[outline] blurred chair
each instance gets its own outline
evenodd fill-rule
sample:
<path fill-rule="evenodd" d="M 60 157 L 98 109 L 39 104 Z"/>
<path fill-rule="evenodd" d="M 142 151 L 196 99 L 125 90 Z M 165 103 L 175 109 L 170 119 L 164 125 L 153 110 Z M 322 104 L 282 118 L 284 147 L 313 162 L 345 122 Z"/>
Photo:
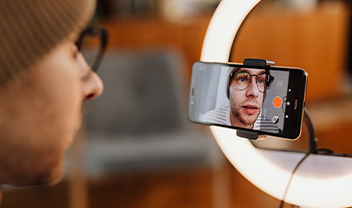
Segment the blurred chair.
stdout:
<path fill-rule="evenodd" d="M 105 55 L 98 73 L 104 83 L 104 93 L 97 99 L 86 103 L 86 132 L 87 138 L 85 142 L 85 170 L 89 177 L 99 176 L 127 171 L 156 170 L 172 168 L 186 168 L 207 167 L 212 168 L 221 167 L 224 162 L 224 158 L 214 139 L 206 132 L 201 133 L 187 120 L 187 96 L 183 87 L 187 85 L 180 73 L 185 71 L 182 56 L 176 51 L 171 50 L 135 51 L 125 51 L 111 50 Z"/>

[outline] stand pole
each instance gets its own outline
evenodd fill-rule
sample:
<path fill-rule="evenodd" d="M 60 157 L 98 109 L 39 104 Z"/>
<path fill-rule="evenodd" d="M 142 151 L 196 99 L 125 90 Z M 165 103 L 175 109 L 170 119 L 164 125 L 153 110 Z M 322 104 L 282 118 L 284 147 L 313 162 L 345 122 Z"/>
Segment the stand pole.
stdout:
<path fill-rule="evenodd" d="M 304 116 L 303 121 L 307 127 L 308 132 L 309 136 L 309 152 L 316 150 L 317 150 L 317 143 L 318 139 L 316 137 L 313 125 L 308 111 L 306 107 L 304 110 Z"/>

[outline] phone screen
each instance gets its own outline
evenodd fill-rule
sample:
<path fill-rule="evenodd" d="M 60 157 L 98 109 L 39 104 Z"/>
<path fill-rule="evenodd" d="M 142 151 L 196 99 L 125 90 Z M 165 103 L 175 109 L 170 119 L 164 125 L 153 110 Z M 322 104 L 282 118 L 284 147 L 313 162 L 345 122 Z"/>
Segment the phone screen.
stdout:
<path fill-rule="evenodd" d="M 301 126 L 304 102 L 306 78 L 306 74 L 303 70 L 299 69 L 271 67 L 267 68 L 257 68 L 245 67 L 241 65 L 198 62 L 193 65 L 189 109 L 189 119 L 194 122 L 211 125 L 217 125 L 239 129 L 248 129 L 256 131 L 263 134 L 293 139 L 298 137 L 301 131 Z"/>

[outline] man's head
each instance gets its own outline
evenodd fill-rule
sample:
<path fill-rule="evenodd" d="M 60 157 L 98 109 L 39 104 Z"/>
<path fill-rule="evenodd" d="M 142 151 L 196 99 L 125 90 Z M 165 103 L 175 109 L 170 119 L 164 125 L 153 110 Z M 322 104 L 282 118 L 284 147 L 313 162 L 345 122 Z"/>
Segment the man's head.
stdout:
<path fill-rule="evenodd" d="M 241 127 L 248 128 L 252 128 L 254 123 L 258 117 L 261 111 L 266 92 L 270 85 L 273 79 L 269 72 L 263 69 L 241 68 L 233 68 L 229 75 L 226 93 L 230 101 L 231 112 L 230 119 L 232 124 Z"/>
<path fill-rule="evenodd" d="M 81 32 L 87 25 L 95 7 L 95 0 L 0 0 L 0 56 L 0 167 L 0 184 L 23 185 L 53 184 L 61 178 L 63 171 L 62 161 L 64 153 L 68 148 L 80 126 L 81 120 L 81 106 L 83 100 L 95 98 L 102 93 L 103 85 L 97 74 L 91 70 L 75 44 Z"/>

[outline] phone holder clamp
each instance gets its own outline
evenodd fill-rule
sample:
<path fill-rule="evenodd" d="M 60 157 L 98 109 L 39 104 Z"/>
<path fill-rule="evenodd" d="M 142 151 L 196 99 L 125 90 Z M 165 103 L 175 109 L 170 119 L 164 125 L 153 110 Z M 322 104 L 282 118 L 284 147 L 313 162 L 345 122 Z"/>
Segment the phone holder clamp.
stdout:
<path fill-rule="evenodd" d="M 274 66 L 275 64 L 275 62 L 269 60 L 263 59 L 249 58 L 245 58 L 243 62 L 243 66 L 246 67 L 261 67 L 259 68 Z M 255 132 L 244 130 L 240 129 L 242 130 L 237 130 L 236 135 L 237 133 L 237 136 L 253 140 L 261 139 L 265 139 L 266 137 L 266 135 L 262 135 Z"/>
<path fill-rule="evenodd" d="M 317 143 L 318 139 L 316 137 L 313 125 L 309 114 L 307 109 L 305 107 L 304 109 L 304 114 L 303 121 L 305 124 L 307 128 L 309 136 L 309 151 L 313 151 L 317 149 Z M 248 67 L 262 67 L 260 68 L 274 66 L 275 62 L 269 60 L 252 58 L 245 58 L 243 62 L 243 66 Z M 241 129 L 236 132 L 237 136 L 253 140 L 261 139 L 265 139 L 267 135 L 263 135 L 256 133 L 258 132 L 253 132 Z"/>
<path fill-rule="evenodd" d="M 267 67 L 274 66 L 276 62 L 268 60 L 264 59 L 249 58 L 245 58 L 243 62 L 243 66 L 250 67 Z"/>

